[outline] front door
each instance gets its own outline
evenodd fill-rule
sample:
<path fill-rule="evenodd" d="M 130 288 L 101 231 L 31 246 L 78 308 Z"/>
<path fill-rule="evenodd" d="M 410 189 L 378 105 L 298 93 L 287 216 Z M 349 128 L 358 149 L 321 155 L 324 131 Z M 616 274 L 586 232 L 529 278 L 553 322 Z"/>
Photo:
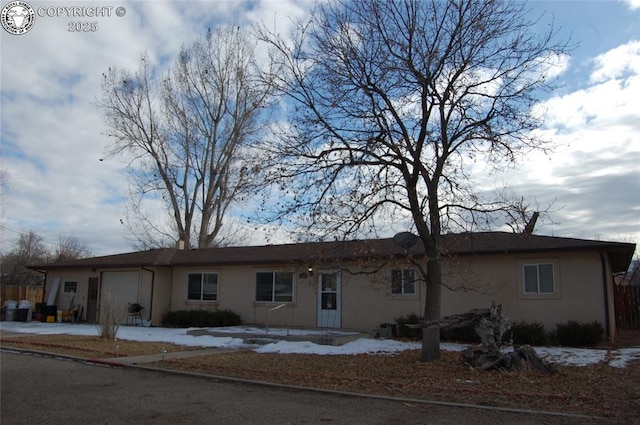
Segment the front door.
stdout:
<path fill-rule="evenodd" d="M 86 309 L 86 321 L 92 323 L 97 322 L 97 308 L 98 304 L 99 284 L 99 280 L 96 276 L 89 279 L 88 286 L 88 297 Z"/>
<path fill-rule="evenodd" d="M 318 327 L 325 328 L 341 328 L 341 278 L 339 272 L 320 272 L 318 280 Z"/>

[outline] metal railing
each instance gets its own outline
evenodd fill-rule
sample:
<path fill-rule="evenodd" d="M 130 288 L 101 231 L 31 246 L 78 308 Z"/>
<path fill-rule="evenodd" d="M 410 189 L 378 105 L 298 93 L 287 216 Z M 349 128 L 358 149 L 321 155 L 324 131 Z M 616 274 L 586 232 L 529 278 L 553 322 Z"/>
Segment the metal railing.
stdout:
<path fill-rule="evenodd" d="M 269 336 L 269 331 L 270 313 L 272 312 L 288 306 L 289 305 L 285 303 L 280 305 L 279 305 L 267 311 L 265 327 L 265 337 L 268 338 Z M 286 317 L 286 335 L 289 336 L 289 329 L 290 315 L 291 311 L 289 308 L 289 311 Z"/>

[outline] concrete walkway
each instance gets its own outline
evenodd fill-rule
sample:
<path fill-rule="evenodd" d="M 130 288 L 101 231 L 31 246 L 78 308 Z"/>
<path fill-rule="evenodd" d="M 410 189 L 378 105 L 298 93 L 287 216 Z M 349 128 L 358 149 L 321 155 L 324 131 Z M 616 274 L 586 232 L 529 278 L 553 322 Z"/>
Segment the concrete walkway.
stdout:
<path fill-rule="evenodd" d="M 204 349 L 200 349 L 174 352 L 170 352 L 136 356 L 127 356 L 107 358 L 91 359 L 94 361 L 98 361 L 111 364 L 131 365 L 135 365 L 147 363 L 159 362 L 165 360 L 186 358 L 198 356 L 210 355 L 231 352 L 238 352 L 238 349 L 210 348 L 206 348 Z"/>
<path fill-rule="evenodd" d="M 309 329 L 307 330 L 298 328 L 287 330 L 280 328 L 275 328 L 270 331 L 256 328 L 252 331 L 246 332 L 235 332 L 221 331 L 216 328 L 202 328 L 200 329 L 192 329 L 187 331 L 187 335 L 199 336 L 206 335 L 214 337 L 231 337 L 243 339 L 244 343 L 250 345 L 261 345 L 283 341 L 305 341 L 317 344 L 339 346 L 361 338 L 372 338 L 372 332 L 352 331 L 342 331 L 338 329 L 328 328 Z"/>

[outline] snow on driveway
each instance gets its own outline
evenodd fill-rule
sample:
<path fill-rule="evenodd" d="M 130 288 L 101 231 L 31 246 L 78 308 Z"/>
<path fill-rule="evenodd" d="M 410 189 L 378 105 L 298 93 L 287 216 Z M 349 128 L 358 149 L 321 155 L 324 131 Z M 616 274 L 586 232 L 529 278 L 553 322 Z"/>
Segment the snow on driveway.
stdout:
<path fill-rule="evenodd" d="M 234 334 L 259 334 L 265 331 L 260 328 L 243 326 L 223 328 L 215 328 L 216 333 L 224 332 L 230 335 L 222 337 L 207 335 L 188 335 L 187 331 L 201 328 L 180 328 L 141 327 L 121 326 L 117 335 L 118 339 L 147 342 L 164 342 L 187 346 L 226 348 L 248 348 L 242 338 L 234 337 Z M 373 353 L 393 353 L 406 350 L 419 349 L 421 344 L 417 342 L 405 342 L 387 339 L 360 338 L 340 346 L 321 345 L 306 341 L 281 341 L 258 346 L 250 346 L 256 351 L 262 353 L 284 353 L 330 355 L 343 355 Z M 562 347 L 533 347 L 540 356 L 550 362 L 563 365 L 585 366 L 606 361 L 612 367 L 625 367 L 631 360 L 640 360 L 640 347 L 617 349 L 610 352 L 606 350 Z M 99 336 L 99 330 L 97 325 L 56 323 L 26 322 L 0 322 L 0 331 L 46 335 L 63 334 L 90 336 Z M 441 349 L 448 351 L 462 351 L 467 345 L 442 342 Z M 299 336 L 320 334 L 319 330 L 303 330 L 297 329 L 287 331 Z M 269 329 L 269 337 L 286 333 L 281 329 Z"/>

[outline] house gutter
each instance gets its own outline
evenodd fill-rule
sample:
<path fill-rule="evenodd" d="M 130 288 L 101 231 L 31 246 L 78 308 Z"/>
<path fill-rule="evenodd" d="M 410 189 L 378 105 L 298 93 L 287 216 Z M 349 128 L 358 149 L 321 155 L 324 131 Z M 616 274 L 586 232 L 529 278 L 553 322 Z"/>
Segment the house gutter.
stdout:
<path fill-rule="evenodd" d="M 143 265 L 141 268 L 142 270 L 150 272 L 152 274 L 151 285 L 151 297 L 149 309 L 149 320 L 152 321 L 152 316 L 154 300 L 153 298 L 154 296 L 155 274 L 155 271 L 144 267 Z"/>
<path fill-rule="evenodd" d="M 599 251 L 601 261 L 601 265 L 603 288 L 604 301 L 605 319 L 605 336 L 608 341 L 611 336 L 610 328 L 609 309 L 608 281 L 607 277 L 606 266 L 606 260 L 603 251 Z"/>

